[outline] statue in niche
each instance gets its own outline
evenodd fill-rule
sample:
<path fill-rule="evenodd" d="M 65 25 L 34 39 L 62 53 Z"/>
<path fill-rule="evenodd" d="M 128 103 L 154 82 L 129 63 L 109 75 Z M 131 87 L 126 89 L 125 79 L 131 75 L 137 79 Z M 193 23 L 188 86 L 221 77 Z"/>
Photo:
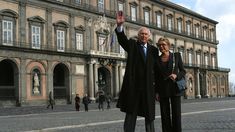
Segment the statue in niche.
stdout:
<path fill-rule="evenodd" d="M 192 92 L 193 92 L 192 79 L 190 77 L 189 82 L 189 91 Z"/>
<path fill-rule="evenodd" d="M 34 73 L 33 80 L 34 81 L 33 86 L 34 86 L 33 91 L 34 94 L 39 94 L 39 90 L 40 84 L 39 78 L 37 73 Z"/>

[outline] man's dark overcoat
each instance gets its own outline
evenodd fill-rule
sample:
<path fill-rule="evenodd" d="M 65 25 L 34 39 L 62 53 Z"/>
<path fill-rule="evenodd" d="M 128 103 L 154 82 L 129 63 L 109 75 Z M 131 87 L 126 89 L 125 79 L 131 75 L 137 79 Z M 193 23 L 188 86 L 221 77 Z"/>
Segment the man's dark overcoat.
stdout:
<path fill-rule="evenodd" d="M 128 54 L 126 66 L 125 73 L 121 90 L 119 94 L 119 98 L 118 101 L 117 106 L 122 112 L 131 113 L 136 112 L 138 116 L 142 116 L 146 118 L 148 120 L 154 120 L 155 118 L 155 100 L 156 94 L 155 96 L 156 91 L 153 84 L 154 84 L 154 65 L 156 61 L 157 58 L 158 60 L 158 49 L 155 47 L 149 44 L 147 44 L 147 58 L 145 61 L 144 57 L 144 53 L 139 42 L 133 39 L 128 39 L 124 33 L 125 32 L 117 32 L 117 28 L 116 30 L 117 37 L 119 43 L 122 47 Z"/>

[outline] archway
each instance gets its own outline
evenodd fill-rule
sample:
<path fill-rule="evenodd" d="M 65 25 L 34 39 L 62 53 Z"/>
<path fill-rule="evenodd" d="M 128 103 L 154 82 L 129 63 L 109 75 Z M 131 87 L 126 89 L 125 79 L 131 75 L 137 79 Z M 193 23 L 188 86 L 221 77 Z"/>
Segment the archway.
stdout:
<path fill-rule="evenodd" d="M 19 71 L 17 67 L 16 63 L 11 60 L 5 59 L 7 60 L 2 60 L 0 63 L 0 96 L 0 100 L 16 100 L 16 104 L 19 104 Z"/>
<path fill-rule="evenodd" d="M 69 78 L 69 71 L 66 65 L 65 65 L 61 63 L 59 64 L 57 64 L 54 69 L 53 74 L 53 87 L 54 99 L 59 99 L 66 100 L 68 103 L 70 100 L 70 95 Z"/>
<path fill-rule="evenodd" d="M 110 72 L 107 68 L 103 67 L 99 67 L 101 68 L 98 68 L 98 84 L 99 90 L 101 90 L 105 92 L 105 94 L 112 94 L 111 87 L 111 76 Z"/>

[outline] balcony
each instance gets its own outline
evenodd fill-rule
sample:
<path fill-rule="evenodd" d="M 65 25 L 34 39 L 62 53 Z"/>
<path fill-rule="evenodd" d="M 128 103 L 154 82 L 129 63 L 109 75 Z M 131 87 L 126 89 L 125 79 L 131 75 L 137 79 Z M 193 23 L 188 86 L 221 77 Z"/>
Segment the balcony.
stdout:
<path fill-rule="evenodd" d="M 205 65 L 199 64 L 201 65 L 195 64 L 191 64 L 185 63 L 184 66 L 186 68 L 196 68 L 208 70 L 212 70 L 224 72 L 230 72 L 230 69 L 229 68 L 215 67 L 207 65 Z"/>
<path fill-rule="evenodd" d="M 124 60 L 126 56 L 125 55 L 125 54 L 116 53 L 112 52 L 104 52 L 93 50 L 87 50 L 89 51 L 81 50 L 76 50 L 75 48 L 71 47 L 64 47 L 64 49 L 62 50 L 58 50 L 56 46 L 50 45 L 41 45 L 40 48 L 32 48 L 32 44 L 22 43 L 15 41 L 11 43 L 13 44 L 11 45 L 2 45 L 4 44 L 0 43 L 0 49 L 11 50 L 16 51 L 27 52 L 40 53 L 45 54 L 62 55 L 66 56 L 83 57 L 90 57 L 88 56 L 101 57 L 106 58 L 119 59 Z M 1 39 L 0 41 L 1 43 Z"/>

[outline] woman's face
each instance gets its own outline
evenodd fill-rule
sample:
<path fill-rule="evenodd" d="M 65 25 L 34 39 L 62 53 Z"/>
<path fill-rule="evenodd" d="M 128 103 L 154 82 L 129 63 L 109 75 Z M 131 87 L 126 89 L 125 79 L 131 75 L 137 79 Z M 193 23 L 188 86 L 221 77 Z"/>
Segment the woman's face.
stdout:
<path fill-rule="evenodd" d="M 165 41 L 161 41 L 158 43 L 158 47 L 161 53 L 164 53 L 169 52 L 169 46 Z"/>

